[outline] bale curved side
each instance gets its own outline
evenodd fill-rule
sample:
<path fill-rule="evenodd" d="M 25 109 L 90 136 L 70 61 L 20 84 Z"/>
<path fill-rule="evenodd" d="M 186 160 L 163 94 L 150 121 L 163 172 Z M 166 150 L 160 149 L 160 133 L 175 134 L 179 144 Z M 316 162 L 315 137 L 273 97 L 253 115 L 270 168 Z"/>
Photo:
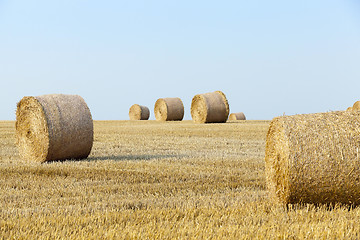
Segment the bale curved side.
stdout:
<path fill-rule="evenodd" d="M 183 119 L 184 113 L 184 107 L 183 103 L 180 98 L 161 98 L 156 101 L 154 108 L 154 112 L 156 120 L 161 121 L 180 121 Z"/>
<path fill-rule="evenodd" d="M 231 113 L 229 117 L 229 120 L 246 120 L 245 114 L 243 112 L 239 112 L 237 113 Z"/>
<path fill-rule="evenodd" d="M 348 111 L 353 111 L 353 108 L 351 107 L 349 107 L 345 110 Z"/>
<path fill-rule="evenodd" d="M 129 116 L 130 120 L 148 120 L 150 115 L 150 112 L 148 107 L 136 104 L 135 104 L 131 106 L 129 110 Z"/>
<path fill-rule="evenodd" d="M 55 160 L 74 159 L 79 159 L 86 158 L 90 153 L 93 143 L 93 123 L 90 111 L 84 100 L 80 96 L 74 95 L 52 94 L 54 95 L 46 95 L 35 97 L 25 97 L 17 104 L 16 119 L 16 135 L 20 156 L 25 159 L 42 162 Z"/>
<path fill-rule="evenodd" d="M 339 111 L 335 112 L 286 116 L 274 118 L 270 124 L 266 140 L 265 166 L 267 185 L 270 197 L 274 202 L 286 204 L 293 203 L 310 203 L 321 204 L 338 203 L 360 205 L 360 186 L 359 182 L 360 168 L 359 163 L 360 135 L 360 112 Z"/>
<path fill-rule="evenodd" d="M 222 96 L 224 104 L 225 104 L 226 110 L 226 115 L 228 118 L 230 111 L 230 110 L 229 106 L 228 101 L 225 94 L 221 91 L 214 91 L 220 94 Z"/>
<path fill-rule="evenodd" d="M 193 97 L 191 107 L 191 114 L 192 118 L 195 123 L 221 123 L 226 122 L 229 114 L 229 107 L 228 102 L 224 93 L 220 91 L 208 93 L 202 94 L 198 94 Z"/>

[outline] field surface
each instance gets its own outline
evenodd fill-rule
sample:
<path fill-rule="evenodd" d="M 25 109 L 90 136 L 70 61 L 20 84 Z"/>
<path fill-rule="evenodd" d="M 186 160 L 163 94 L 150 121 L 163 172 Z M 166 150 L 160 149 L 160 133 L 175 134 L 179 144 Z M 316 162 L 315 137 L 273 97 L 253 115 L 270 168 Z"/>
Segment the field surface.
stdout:
<path fill-rule="evenodd" d="M 20 159 L 16 148 L 14 122 L 10 121 L 1 121 L 0 129 L 0 239 L 360 239 L 360 208 L 350 209 L 338 206 L 332 209 L 322 206 L 309 205 L 284 207 L 272 205 L 267 198 L 264 169 L 265 138 L 270 121 L 235 121 L 222 124 L 195 124 L 190 121 L 174 122 L 139 121 L 95 121 L 94 145 L 88 160 L 53 162 L 42 164 Z"/>

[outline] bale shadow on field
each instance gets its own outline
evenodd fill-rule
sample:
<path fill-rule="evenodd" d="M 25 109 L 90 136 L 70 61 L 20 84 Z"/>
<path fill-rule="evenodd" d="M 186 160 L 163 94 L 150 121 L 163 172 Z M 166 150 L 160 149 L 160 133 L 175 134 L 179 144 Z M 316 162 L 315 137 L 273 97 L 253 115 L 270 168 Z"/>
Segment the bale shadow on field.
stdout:
<path fill-rule="evenodd" d="M 147 154 L 145 155 L 116 155 L 100 156 L 96 156 L 88 157 L 87 159 L 83 159 L 83 161 L 90 161 L 107 160 L 122 161 L 133 160 L 137 161 L 136 160 L 140 161 L 147 160 L 163 159 L 170 158 L 175 158 L 180 159 L 188 157 L 187 155 L 170 154 L 162 155 L 151 155 Z"/>

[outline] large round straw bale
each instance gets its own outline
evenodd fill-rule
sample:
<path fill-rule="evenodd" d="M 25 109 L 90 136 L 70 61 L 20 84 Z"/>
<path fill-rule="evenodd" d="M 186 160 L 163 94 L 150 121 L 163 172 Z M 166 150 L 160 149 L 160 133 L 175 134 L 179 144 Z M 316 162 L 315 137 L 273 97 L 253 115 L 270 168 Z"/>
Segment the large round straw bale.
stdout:
<path fill-rule="evenodd" d="M 179 98 L 161 98 L 156 101 L 154 108 L 154 112 L 156 120 L 161 121 L 180 121 L 183 119 L 184 113 L 184 106 L 182 100 Z"/>
<path fill-rule="evenodd" d="M 42 162 L 54 160 L 75 159 L 79 159 L 86 158 L 90 153 L 93 143 L 93 120 L 89 109 L 82 97 L 75 95 L 52 94 L 34 97 L 25 97 L 17 104 L 16 119 L 16 134 L 19 151 L 20 156 L 25 159 Z"/>
<path fill-rule="evenodd" d="M 265 158 L 266 168 L 266 177 L 270 198 L 276 202 L 285 204 L 294 203 L 322 203 L 329 204 L 338 203 L 359 205 L 360 201 L 360 120 L 360 112 L 339 111 L 335 112 L 276 117 L 272 120 L 267 134 Z"/>
<path fill-rule="evenodd" d="M 349 107 L 345 110 L 348 111 L 352 111 L 354 109 L 351 107 Z"/>
<path fill-rule="evenodd" d="M 229 117 L 229 120 L 246 120 L 246 118 L 243 112 L 239 112 L 237 113 L 231 113 Z"/>
<path fill-rule="evenodd" d="M 192 118 L 195 123 L 221 123 L 225 122 L 228 118 L 229 114 L 229 105 L 226 97 L 224 93 L 220 91 L 217 91 L 209 93 L 195 95 L 192 100 L 191 109 L 191 114 Z"/>
<path fill-rule="evenodd" d="M 130 120 L 148 120 L 150 115 L 150 112 L 148 107 L 136 104 L 135 104 L 131 106 L 129 110 L 129 116 Z"/>
<path fill-rule="evenodd" d="M 354 103 L 352 109 L 354 111 L 360 111 L 360 101 L 358 101 Z"/>

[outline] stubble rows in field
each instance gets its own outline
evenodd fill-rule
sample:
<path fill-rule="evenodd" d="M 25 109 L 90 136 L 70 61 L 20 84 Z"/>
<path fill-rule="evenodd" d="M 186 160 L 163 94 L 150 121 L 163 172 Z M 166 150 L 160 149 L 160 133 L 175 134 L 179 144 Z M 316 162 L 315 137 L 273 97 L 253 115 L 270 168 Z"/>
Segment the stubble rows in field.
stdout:
<path fill-rule="evenodd" d="M 195 124 L 190 121 L 174 122 L 138 121 L 95 121 L 95 136 L 93 149 L 88 159 L 81 161 L 54 162 L 42 164 L 30 162 L 19 159 L 14 136 L 14 122 L 0 122 L 0 205 L 0 235 L 4 238 L 44 238 L 48 237 L 61 238 L 209 238 L 295 238 L 356 238 L 360 228 L 357 223 L 359 212 L 358 208 L 351 210 L 341 207 L 328 211 L 325 207 L 303 206 L 296 206 L 288 210 L 270 204 L 266 196 L 264 166 L 265 139 L 269 121 L 254 121 L 232 122 L 221 124 Z"/>

